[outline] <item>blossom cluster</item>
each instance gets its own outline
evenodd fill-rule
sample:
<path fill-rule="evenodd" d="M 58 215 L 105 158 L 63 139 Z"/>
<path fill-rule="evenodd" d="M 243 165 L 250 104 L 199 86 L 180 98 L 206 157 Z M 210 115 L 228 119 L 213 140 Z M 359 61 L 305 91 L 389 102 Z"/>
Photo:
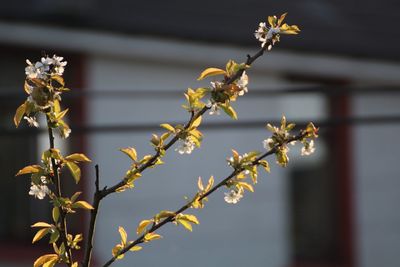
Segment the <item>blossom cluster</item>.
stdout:
<path fill-rule="evenodd" d="M 26 60 L 27 66 L 25 69 L 26 78 L 25 80 L 24 89 L 28 96 L 26 100 L 17 110 L 14 119 L 15 124 L 17 127 L 22 119 L 26 120 L 29 126 L 39 128 L 39 123 L 36 116 L 40 113 L 44 113 L 50 121 L 52 128 L 58 128 L 61 138 L 67 138 L 70 134 L 71 131 L 68 125 L 61 118 L 66 114 L 67 110 L 61 111 L 60 106 L 61 94 L 69 89 L 64 87 L 64 81 L 62 77 L 67 63 L 61 56 L 54 55 L 51 57 L 47 56 L 34 63 L 29 60 Z"/>
<path fill-rule="evenodd" d="M 52 76 L 53 75 L 57 75 L 62 76 L 64 72 L 65 67 L 68 63 L 65 61 L 63 61 L 63 57 L 59 57 L 55 55 L 54 54 L 52 58 L 51 58 L 47 56 L 46 57 L 42 57 L 40 61 L 36 62 L 35 64 L 31 63 L 31 61 L 27 59 L 26 62 L 29 65 L 25 68 L 25 72 L 27 76 L 27 78 L 32 79 L 36 78 L 39 79 L 45 80 Z"/>
<path fill-rule="evenodd" d="M 261 41 L 261 47 L 265 47 L 266 44 L 268 44 L 267 50 L 271 50 L 273 45 L 280 40 L 280 34 L 298 34 L 300 30 L 297 25 L 289 25 L 285 23 L 283 25 L 282 23 L 288 13 L 285 13 L 280 16 L 279 20 L 276 16 L 268 16 L 268 22 L 269 26 L 267 26 L 266 22 L 260 22 L 258 28 L 254 34 L 257 40 Z"/>

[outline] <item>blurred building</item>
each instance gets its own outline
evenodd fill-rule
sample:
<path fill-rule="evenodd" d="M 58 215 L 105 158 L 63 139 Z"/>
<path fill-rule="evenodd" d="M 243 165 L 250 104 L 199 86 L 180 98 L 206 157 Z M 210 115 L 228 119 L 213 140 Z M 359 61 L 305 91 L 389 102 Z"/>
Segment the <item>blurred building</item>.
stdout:
<path fill-rule="evenodd" d="M 178 1 L 135 2 L 131 1 L 17 1 L 4 3 L 0 13 L 0 101 L 2 106 L 0 136 L 0 165 L 4 175 L 0 198 L 0 266 L 30 266 L 35 258 L 50 251 L 45 242 L 31 246 L 32 231 L 28 225 L 50 217 L 46 203 L 28 197 L 29 183 L 27 177 L 13 178 L 14 174 L 25 165 L 36 162 L 47 145 L 45 133 L 26 128 L 15 130 L 12 121 L 15 110 L 25 97 L 23 90 L 25 59 L 39 60 L 42 53 L 63 55 L 68 62 L 65 78 L 72 91 L 65 95 L 64 105 L 70 108 L 69 118 L 72 129 L 72 138 L 58 144 L 65 152 L 85 152 L 93 161 L 85 170 L 80 190 L 91 191 L 94 186 L 94 164 L 99 164 L 102 186 L 115 184 L 124 174 L 130 162 L 118 149 L 133 145 L 142 156 L 153 152 L 149 143 L 152 134 L 160 132 L 159 123 L 177 124 L 187 120 L 188 115 L 180 106 L 184 101 L 183 92 L 189 87 L 208 86 L 207 82 L 196 82 L 198 75 L 206 67 L 222 67 L 230 59 L 240 62 L 260 48 L 252 34 L 260 21 L 265 21 L 267 15 L 289 12 L 287 23 L 301 26 L 302 32 L 299 36 L 281 36 L 282 42 L 257 61 L 249 71 L 250 80 L 249 93 L 234 103 L 240 119 L 232 122 L 226 115 L 207 116 L 201 129 L 205 136 L 202 147 L 186 157 L 170 150 L 165 158 L 166 165 L 145 172 L 132 191 L 111 196 L 102 203 L 97 226 L 95 260 L 98 267 L 111 257 L 111 249 L 119 241 L 118 226 L 124 226 L 133 240 L 137 223 L 161 210 L 173 210 L 185 203 L 184 196 L 195 194 L 197 177 L 207 178 L 213 174 L 218 181 L 231 172 L 225 160 L 233 147 L 241 153 L 262 148 L 262 142 L 269 134 L 263 126 L 268 122 L 278 122 L 282 114 L 300 125 L 313 120 L 321 129 L 316 153 L 308 158 L 298 157 L 300 149 L 295 147 L 291 150 L 290 167 L 284 169 L 274 166 L 270 175 L 261 174 L 254 194 L 247 193 L 239 204 L 232 206 L 223 201 L 223 192 L 217 192 L 202 211 L 194 211 L 201 223 L 191 234 L 171 224 L 159 232 L 165 237 L 146 246 L 143 251 L 129 254 L 114 266 L 186 266 L 189 261 L 191 266 L 346 267 L 397 266 L 400 243 L 400 216 L 395 207 L 400 200 L 400 184 L 398 164 L 400 145 L 395 141 L 400 131 L 400 54 L 395 52 L 400 43 L 399 34 L 392 30 L 397 24 L 398 3 L 388 0 L 380 1 L 379 5 L 372 1 L 277 1 L 216 2 L 207 0 L 197 3 Z M 89 220 L 81 213 L 74 216 L 70 226 L 73 232 L 85 232 Z"/>

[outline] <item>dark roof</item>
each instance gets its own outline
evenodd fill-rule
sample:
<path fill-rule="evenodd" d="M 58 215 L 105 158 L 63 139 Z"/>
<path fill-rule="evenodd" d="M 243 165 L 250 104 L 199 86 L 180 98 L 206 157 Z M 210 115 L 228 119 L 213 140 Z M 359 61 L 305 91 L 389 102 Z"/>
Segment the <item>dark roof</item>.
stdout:
<path fill-rule="evenodd" d="M 399 60 L 400 34 L 398 30 L 400 5 L 399 0 L 329 0 L 278 0 L 250 0 L 238 1 L 232 0 L 168 1 L 96 0 L 84 0 L 80 1 L 62 0 L 53 1 L 47 0 L 15 0 L 3 2 L 0 11 L 0 20 L 23 21 L 115 32 L 137 35 L 146 35 L 179 38 L 206 42 L 229 43 L 240 45 L 258 45 L 252 34 L 260 21 L 265 21 L 267 15 L 289 12 L 287 19 L 288 24 L 298 24 L 302 30 L 301 35 L 295 38 L 286 36 L 280 46 L 288 49 L 329 54 L 340 54 L 353 56 L 393 60 Z"/>

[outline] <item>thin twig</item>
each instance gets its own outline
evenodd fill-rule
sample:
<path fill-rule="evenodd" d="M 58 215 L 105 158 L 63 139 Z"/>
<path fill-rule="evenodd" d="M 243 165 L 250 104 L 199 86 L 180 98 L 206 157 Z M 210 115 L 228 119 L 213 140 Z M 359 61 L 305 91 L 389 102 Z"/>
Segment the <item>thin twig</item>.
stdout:
<path fill-rule="evenodd" d="M 192 202 L 189 202 L 173 213 L 175 214 L 166 218 L 158 224 L 153 224 L 151 228 L 134 241 L 114 255 L 110 260 L 106 262 L 103 266 L 104 267 L 110 266 L 119 256 L 124 254 L 132 248 L 137 245 L 145 242 L 145 236 L 147 233 L 151 233 L 157 230 L 168 223 L 174 221 L 176 215 L 181 213 L 188 209 L 192 206 Z M 261 160 L 277 152 L 278 148 L 283 145 L 285 145 L 294 141 L 300 140 L 304 138 L 306 134 L 305 132 L 301 132 L 301 133 L 288 139 L 284 144 L 278 145 L 272 148 L 265 153 L 261 155 L 257 158 L 250 164 L 253 166 L 258 166 Z M 199 202 L 213 193 L 221 187 L 227 185 L 228 182 L 244 170 L 243 168 L 236 169 L 229 175 L 203 195 L 199 198 Z"/>
<path fill-rule="evenodd" d="M 67 257 L 69 261 L 69 264 L 67 263 L 68 266 L 72 266 L 73 262 L 73 259 L 70 246 L 68 245 L 67 236 L 67 229 L 66 214 L 65 212 L 61 207 L 60 212 L 60 220 L 61 226 L 59 230 L 60 230 L 60 235 L 62 244 L 64 244 L 66 251 Z M 52 167 L 54 175 L 54 179 L 53 181 L 55 185 L 57 198 L 58 197 L 62 198 L 61 181 L 58 168 L 55 160 L 52 156 L 51 161 Z M 55 148 L 54 141 L 54 135 L 52 129 L 49 125 L 49 121 L 50 121 L 49 117 L 46 115 L 48 126 L 48 134 L 50 146 L 50 150 Z"/>
<path fill-rule="evenodd" d="M 99 182 L 99 167 L 96 163 L 95 167 L 96 175 L 95 186 L 95 190 L 93 202 L 93 208 L 91 211 L 90 216 L 90 220 L 87 239 L 86 240 L 85 252 L 84 257 L 82 264 L 83 267 L 87 267 L 90 266 L 91 259 L 93 248 L 93 244 L 96 225 L 97 216 L 100 204 L 101 199 L 100 195 Z"/>

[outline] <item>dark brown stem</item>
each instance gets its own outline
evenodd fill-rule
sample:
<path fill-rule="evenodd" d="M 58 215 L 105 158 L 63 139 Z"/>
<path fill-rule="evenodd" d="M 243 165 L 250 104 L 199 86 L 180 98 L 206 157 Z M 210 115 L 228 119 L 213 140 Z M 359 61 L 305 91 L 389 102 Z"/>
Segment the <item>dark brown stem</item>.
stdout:
<path fill-rule="evenodd" d="M 145 237 L 146 233 L 151 233 L 157 230 L 166 224 L 175 220 L 175 216 L 169 216 L 159 223 L 151 226 L 149 230 L 123 249 L 121 250 L 113 257 L 102 266 L 105 267 L 110 266 L 120 255 L 124 254 L 129 251 L 133 247 L 141 243 L 145 242 Z M 306 134 L 305 132 L 301 132 L 301 133 L 288 139 L 284 144 L 278 145 L 269 150 L 265 153 L 261 155 L 250 164 L 254 166 L 259 166 L 261 160 L 277 152 L 278 148 L 283 145 L 285 145 L 293 141 L 300 140 L 304 138 Z M 221 187 L 227 185 L 228 182 L 237 175 L 244 170 L 244 168 L 236 169 L 219 183 L 213 187 L 199 198 L 199 202 L 213 193 Z M 174 212 L 175 215 L 179 214 L 190 208 L 192 206 L 192 202 L 189 202 Z"/>
<path fill-rule="evenodd" d="M 65 263 L 69 266 L 72 266 L 73 262 L 73 258 L 72 256 L 71 249 L 68 244 L 67 237 L 67 230 L 66 213 L 61 206 L 60 211 L 60 227 L 59 227 L 61 242 L 65 246 L 67 257 L 70 263 Z M 52 167 L 54 175 L 54 177 L 53 181 L 55 185 L 56 193 L 57 197 L 62 197 L 61 182 L 61 181 L 58 168 L 55 160 L 52 156 L 51 161 Z M 48 126 L 48 134 L 50 146 L 50 150 L 55 148 L 54 141 L 54 136 L 52 128 L 49 126 L 50 120 L 50 118 L 46 115 Z"/>
<path fill-rule="evenodd" d="M 91 211 L 90 216 L 90 220 L 87 239 L 86 240 L 86 244 L 85 248 L 86 248 L 83 261 L 82 263 L 82 267 L 86 267 L 90 266 L 92 253 L 93 249 L 93 244 L 96 225 L 97 216 L 100 204 L 101 199 L 99 185 L 99 166 L 95 165 L 96 176 L 95 185 L 95 190 L 93 202 L 93 208 Z"/>

